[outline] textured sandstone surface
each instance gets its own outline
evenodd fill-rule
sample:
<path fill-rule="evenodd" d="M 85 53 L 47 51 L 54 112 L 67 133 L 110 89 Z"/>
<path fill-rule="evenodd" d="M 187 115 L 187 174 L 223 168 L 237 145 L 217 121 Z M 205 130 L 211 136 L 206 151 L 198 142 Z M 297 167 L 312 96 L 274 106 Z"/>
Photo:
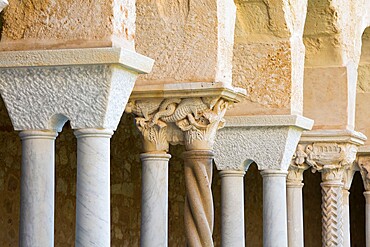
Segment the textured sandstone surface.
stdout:
<path fill-rule="evenodd" d="M 361 50 L 361 36 L 363 31 L 370 22 L 370 17 L 367 10 L 370 8 L 370 2 L 362 0 L 355 3 L 350 1 L 334 0 L 318 0 L 314 1 L 308 1 L 308 8 L 304 34 L 304 41 L 306 48 L 306 66 L 332 66 L 345 65 L 350 62 L 357 64 L 360 58 Z"/>
<path fill-rule="evenodd" d="M 67 0 L 27 0 L 23 1 L 9 0 L 9 6 L 4 10 L 3 23 L 3 28 L 0 45 L 0 50 L 14 50 L 56 48 L 87 47 L 118 46 L 134 49 L 135 25 L 135 0 L 117 0 L 99 1 Z"/>
<path fill-rule="evenodd" d="M 231 84 L 231 65 L 234 27 L 235 17 L 234 13 L 235 9 L 233 1 L 209 0 L 200 0 L 196 1 L 190 0 L 168 1 L 160 0 L 156 1 L 142 0 L 137 0 L 137 25 L 136 40 L 138 52 L 153 58 L 156 62 L 153 69 L 152 73 L 142 77 L 137 83 L 193 82 L 223 82 Z"/>
<path fill-rule="evenodd" d="M 346 129 L 348 125 L 348 102 L 347 69 L 344 67 L 335 67 L 331 68 L 306 68 L 305 71 L 304 98 L 304 116 L 315 120 L 314 129 Z"/>
<path fill-rule="evenodd" d="M 243 115 L 254 114 L 258 115 L 269 114 L 300 114 L 302 111 L 302 97 L 304 48 L 302 41 L 303 30 L 306 10 L 306 1 L 265 1 L 261 0 L 253 1 L 240 0 L 236 1 L 237 11 L 233 65 L 233 85 L 247 89 L 247 100 L 243 103 L 238 105 L 227 114 L 230 115 Z"/>

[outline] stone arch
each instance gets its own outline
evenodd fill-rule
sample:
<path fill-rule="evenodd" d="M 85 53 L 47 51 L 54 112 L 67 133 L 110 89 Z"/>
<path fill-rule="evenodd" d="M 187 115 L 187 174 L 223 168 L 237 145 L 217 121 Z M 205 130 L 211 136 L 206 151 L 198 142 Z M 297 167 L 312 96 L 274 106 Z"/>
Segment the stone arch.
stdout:
<path fill-rule="evenodd" d="M 367 122 L 369 118 L 370 110 L 369 111 L 370 101 L 370 41 L 370 27 L 367 27 L 363 32 L 361 42 L 362 43 L 361 54 L 360 60 L 358 68 L 358 75 L 356 93 L 356 120 L 355 124 L 356 130 L 364 134 L 368 137 L 370 136 L 370 129 Z M 369 145 L 369 141 L 365 142 L 365 146 Z"/>
<path fill-rule="evenodd" d="M 365 2 L 360 2 L 355 5 L 349 1 L 309 0 L 303 40 L 306 48 L 304 84 L 304 115 L 315 120 L 315 124 L 314 129 L 337 129 L 342 128 L 354 130 L 355 122 L 356 98 L 357 68 L 359 63 L 361 50 L 361 34 L 366 26 L 367 18 L 364 10 L 367 7 Z M 331 110 L 336 108 L 336 112 Z"/>
<path fill-rule="evenodd" d="M 69 119 L 68 117 L 63 114 L 58 113 L 53 115 L 52 115 L 49 120 L 48 125 L 50 129 L 54 129 L 59 132 L 61 132 L 63 127 L 65 124 Z"/>

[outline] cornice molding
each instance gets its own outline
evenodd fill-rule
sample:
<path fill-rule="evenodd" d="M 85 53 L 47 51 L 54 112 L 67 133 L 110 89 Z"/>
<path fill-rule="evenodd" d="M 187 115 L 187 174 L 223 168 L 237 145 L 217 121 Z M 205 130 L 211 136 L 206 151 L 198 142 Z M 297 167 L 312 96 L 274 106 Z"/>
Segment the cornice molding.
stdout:
<path fill-rule="evenodd" d="M 130 50 L 121 48 L 84 48 L 82 49 L 69 49 L 47 50 L 12 51 L 4 51 L 0 52 L 0 68 L 10 68 L 31 67 L 62 66 L 85 65 L 119 65 L 129 70 L 140 74 L 144 73 L 148 73 L 151 71 L 154 64 L 154 60 Z"/>

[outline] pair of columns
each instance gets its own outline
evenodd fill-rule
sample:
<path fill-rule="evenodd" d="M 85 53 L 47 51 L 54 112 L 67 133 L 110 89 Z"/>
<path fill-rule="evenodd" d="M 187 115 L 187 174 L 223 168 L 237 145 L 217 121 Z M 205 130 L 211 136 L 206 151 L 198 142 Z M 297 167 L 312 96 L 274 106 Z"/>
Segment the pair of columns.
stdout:
<path fill-rule="evenodd" d="M 260 172 L 263 178 L 263 246 L 288 246 L 287 232 L 286 195 L 286 180 L 287 172 L 280 170 L 272 170 L 268 169 Z M 221 229 L 222 239 L 222 246 L 229 247 L 241 247 L 245 246 L 244 209 L 244 171 L 230 170 L 220 170 L 221 184 L 222 229 Z"/>
<path fill-rule="evenodd" d="M 77 139 L 77 162 L 76 213 L 76 246 L 110 246 L 110 141 L 113 131 L 101 129 L 80 129 L 75 131 Z M 54 246 L 54 202 L 55 180 L 55 139 L 57 135 L 57 131 L 42 131 L 30 130 L 19 133 L 22 140 L 22 160 L 21 193 L 20 234 L 20 246 Z"/>
<path fill-rule="evenodd" d="M 213 198 L 211 189 L 213 168 L 213 145 L 216 132 L 223 124 L 223 117 L 230 101 L 221 97 L 203 98 L 179 98 L 175 97 L 163 99 L 159 98 L 139 100 L 132 100 L 125 111 L 136 114 L 136 125 L 141 133 L 144 152 L 141 156 L 142 164 L 142 204 L 141 227 L 141 246 L 167 246 L 168 237 L 168 163 L 171 156 L 167 153 L 170 144 L 180 144 L 185 145 L 186 150 L 183 154 L 186 194 L 184 213 L 184 224 L 187 246 L 213 246 L 213 240 L 212 236 L 214 221 L 214 215 Z"/>
<path fill-rule="evenodd" d="M 76 224 L 76 246 L 110 246 L 110 139 L 120 120 L 138 74 L 150 72 L 154 61 L 131 50 L 120 48 L 87 48 L 80 49 L 20 51 L 0 52 L 1 69 L 0 91 L 15 130 L 20 132 L 22 145 L 20 240 L 20 246 L 54 246 L 54 240 L 55 144 L 55 139 L 68 119 L 77 139 L 77 167 Z"/>
<path fill-rule="evenodd" d="M 222 216 L 222 225 L 221 230 L 223 247 L 245 246 L 244 215 L 244 186 L 243 177 L 250 164 L 255 161 L 260 171 L 263 179 L 263 246 L 288 247 L 287 220 L 287 205 L 286 182 L 288 166 L 298 144 L 302 131 L 312 127 L 313 121 L 297 115 L 283 115 L 279 116 L 252 116 L 226 117 L 226 127 L 219 131 L 215 145 L 215 164 L 220 172 L 222 200 L 221 204 Z"/>

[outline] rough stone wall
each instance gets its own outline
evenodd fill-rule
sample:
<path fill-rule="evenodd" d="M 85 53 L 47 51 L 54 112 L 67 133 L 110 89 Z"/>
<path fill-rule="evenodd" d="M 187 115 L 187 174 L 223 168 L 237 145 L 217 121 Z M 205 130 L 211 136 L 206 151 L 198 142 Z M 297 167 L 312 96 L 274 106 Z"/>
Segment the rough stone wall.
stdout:
<path fill-rule="evenodd" d="M 3 28 L 1 36 L 0 50 L 11 50 L 57 48 L 86 47 L 114 46 L 124 46 L 134 50 L 135 20 L 135 0 L 116 0 L 102 1 L 92 0 L 88 1 L 80 0 L 27 0 L 23 1 L 13 0 L 9 0 L 9 6 L 4 10 L 3 21 Z"/>
<path fill-rule="evenodd" d="M 326 66 L 324 67 L 346 65 L 350 63 L 358 64 L 361 52 L 361 36 L 363 31 L 369 23 L 369 19 L 367 11 L 370 3 L 362 0 L 358 1 L 328 0 L 314 0 L 308 2 L 308 8 L 304 34 L 304 41 L 306 48 L 306 60 L 305 62 L 307 67 Z"/>
<path fill-rule="evenodd" d="M 0 169 L 0 245 L 3 246 L 10 246 L 8 247 L 18 246 L 19 226 L 20 194 L 20 176 L 21 154 L 21 143 L 17 133 L 13 131 L 9 117 L 2 101 L 0 99 Z"/>

